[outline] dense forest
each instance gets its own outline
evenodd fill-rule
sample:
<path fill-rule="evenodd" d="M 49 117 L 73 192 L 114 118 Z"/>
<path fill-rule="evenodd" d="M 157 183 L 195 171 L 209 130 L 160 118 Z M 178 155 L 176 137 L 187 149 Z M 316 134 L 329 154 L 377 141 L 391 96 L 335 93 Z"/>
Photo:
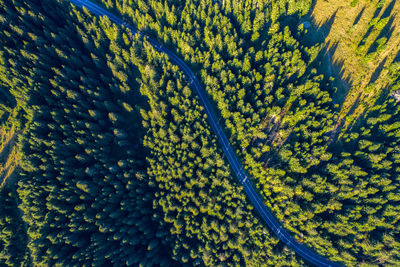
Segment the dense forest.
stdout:
<path fill-rule="evenodd" d="M 138 265 L 175 265 L 179 264 L 214 265 L 225 262 L 252 265 L 267 261 L 273 265 L 296 265 L 302 261 L 278 242 L 260 222 L 252 208 L 247 202 L 240 186 L 234 182 L 198 103 L 181 73 L 161 54 L 156 53 L 149 44 L 138 39 L 125 30 L 114 25 L 107 19 L 99 19 L 75 9 L 64 3 L 50 2 L 44 7 L 32 1 L 23 3 L 21 8 L 16 9 L 11 2 L 4 6 L 8 13 L 23 19 L 24 9 L 36 8 L 41 17 L 36 28 L 30 27 L 26 38 L 34 37 L 38 44 L 48 42 L 53 44 L 47 47 L 33 46 L 31 42 L 16 42 L 12 45 L 23 51 L 30 45 L 30 59 L 18 54 L 5 54 L 6 63 L 17 59 L 23 62 L 37 83 L 30 93 L 29 103 L 35 114 L 24 137 L 23 151 L 26 156 L 18 185 L 18 192 L 22 201 L 21 207 L 28 229 L 28 246 L 34 265 Z M 64 32 L 74 32 L 67 46 L 58 46 L 56 39 Z M 17 28 L 26 29 L 32 22 L 21 20 Z M 57 23 L 43 23 L 57 17 Z M 47 10 L 59 10 L 58 14 L 45 12 Z M 63 9 L 71 10 L 67 17 Z M 17 75 L 22 70 L 13 69 Z M 10 34 L 16 34 L 10 27 Z"/>
<path fill-rule="evenodd" d="M 263 224 L 230 169 L 200 104 L 182 72 L 145 40 L 126 29 L 61 0 L 0 0 L 0 63 L 1 134 L 2 180 L 6 181 L 11 168 L 18 171 L 0 191 L 0 263 L 9 266 L 21 265 L 166 266 L 191 265 L 210 266 L 290 266 L 305 265 L 304 261 L 288 248 Z M 341 105 L 333 99 L 337 89 L 333 78 L 322 72 L 323 44 L 309 42 L 309 30 L 299 21 L 311 8 L 311 1 L 207 0 L 165 1 L 108 1 L 99 3 L 166 45 L 190 65 L 206 90 L 237 153 L 267 205 L 281 222 L 297 239 L 328 259 L 348 265 L 400 265 L 400 175 L 400 127 L 397 91 L 400 87 L 400 64 L 397 58 L 389 67 L 390 86 L 351 128 L 344 131 L 337 125 Z"/>
<path fill-rule="evenodd" d="M 22 214 L 18 208 L 17 194 L 14 189 L 4 187 L 0 189 L 0 262 L 1 266 L 30 266 L 31 264 L 30 252 L 27 248 L 27 234 L 21 216 Z"/>
<path fill-rule="evenodd" d="M 380 132 L 386 144 L 375 144 L 377 134 L 370 123 L 373 110 L 378 109 L 382 112 L 387 112 L 383 107 L 390 105 L 389 112 L 378 115 L 384 117 L 393 116 L 391 123 L 396 125 L 396 103 L 387 93 L 382 95 L 380 103 L 360 120 L 359 130 L 354 129 L 340 140 L 335 139 L 339 130 L 336 124 L 340 109 L 331 98 L 337 89 L 332 86 L 332 79 L 319 74 L 321 45 L 305 46 L 308 32 L 295 16 L 306 12 L 310 3 L 292 5 L 284 1 L 263 6 L 256 3 L 245 5 L 238 1 L 208 4 L 200 0 L 201 9 L 197 8 L 197 4 L 186 1 L 185 5 L 172 3 L 166 9 L 164 5 L 147 5 L 142 1 L 137 1 L 137 5 L 128 5 L 122 1 L 106 1 L 105 5 L 131 17 L 140 29 L 151 32 L 167 44 L 196 68 L 206 88 L 219 110 L 231 139 L 249 172 L 265 197 L 266 202 L 288 229 L 292 230 L 300 240 L 335 260 L 351 264 L 358 262 L 399 263 L 399 246 L 391 242 L 399 238 L 399 222 L 395 219 L 398 215 L 394 207 L 398 206 L 395 196 L 399 189 L 395 156 L 382 163 L 385 157 L 392 157 L 390 151 L 396 147 L 396 137 L 394 133 Z M 363 139 L 360 132 L 369 132 L 369 142 L 385 151 L 373 157 L 373 150 L 369 151 L 366 159 L 360 158 Z M 398 89 L 399 63 L 393 62 L 390 69 L 392 91 Z M 181 16 L 180 22 L 176 19 L 178 12 Z M 389 126 L 381 129 L 397 129 Z M 390 134 L 392 140 L 383 137 Z M 392 212 L 383 212 L 387 207 Z M 189 47 L 196 47 L 195 52 Z"/>

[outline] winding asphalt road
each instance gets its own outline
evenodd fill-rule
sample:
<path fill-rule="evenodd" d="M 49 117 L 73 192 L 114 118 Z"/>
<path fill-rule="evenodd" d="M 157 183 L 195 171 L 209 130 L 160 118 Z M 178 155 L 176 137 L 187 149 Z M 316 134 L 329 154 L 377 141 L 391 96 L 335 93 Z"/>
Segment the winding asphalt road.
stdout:
<path fill-rule="evenodd" d="M 93 13 L 99 16 L 106 16 L 112 21 L 118 24 L 123 25 L 131 30 L 135 34 L 139 34 L 146 38 L 151 43 L 155 49 L 168 55 L 172 63 L 180 67 L 187 77 L 192 87 L 196 92 L 199 97 L 201 103 L 204 107 L 208 120 L 222 147 L 223 151 L 239 181 L 243 186 L 248 196 L 264 221 L 279 238 L 284 243 L 307 261 L 318 266 L 342 266 L 337 263 L 328 260 L 324 258 L 305 246 L 297 242 L 280 224 L 275 217 L 264 204 L 261 198 L 249 180 L 248 176 L 244 170 L 227 138 L 212 106 L 208 99 L 205 91 L 201 86 L 191 69 L 176 55 L 161 44 L 150 38 L 110 12 L 87 0 L 67 0 L 79 7 L 84 7 Z"/>

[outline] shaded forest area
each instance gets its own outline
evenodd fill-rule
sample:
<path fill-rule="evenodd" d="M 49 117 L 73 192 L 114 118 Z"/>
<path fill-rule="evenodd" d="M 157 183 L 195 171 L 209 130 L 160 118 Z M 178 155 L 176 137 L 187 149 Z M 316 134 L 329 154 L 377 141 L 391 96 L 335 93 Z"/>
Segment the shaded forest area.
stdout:
<path fill-rule="evenodd" d="M 146 42 L 104 18 L 100 19 L 77 9 L 65 1 L 20 1 L 2 0 L 0 6 L 1 39 L 0 62 L 0 87 L 6 91 L 1 109 L 2 128 L 6 134 L 16 125 L 18 151 L 21 155 L 17 190 L 9 186 L 3 187 L 1 201 L 12 204 L 1 215 L 2 232 L 0 260 L 6 264 L 65 265 L 197 265 L 263 265 L 283 266 L 304 265 L 303 261 L 286 248 L 261 222 L 229 168 L 200 106 L 181 72 Z M 274 214 L 298 239 L 329 259 L 349 265 L 396 265 L 400 263 L 399 184 L 399 105 L 388 91 L 364 116 L 353 130 L 334 140 L 339 111 L 332 98 L 336 91 L 332 78 L 320 74 L 323 44 L 312 44 L 302 41 L 308 34 L 300 18 L 310 10 L 311 1 L 150 1 L 109 1 L 100 2 L 130 20 L 141 30 L 157 38 L 191 65 L 209 94 L 240 158 Z M 396 60 L 390 69 L 392 91 L 398 88 L 400 73 Z M 18 203 L 28 232 L 22 226 Z"/>

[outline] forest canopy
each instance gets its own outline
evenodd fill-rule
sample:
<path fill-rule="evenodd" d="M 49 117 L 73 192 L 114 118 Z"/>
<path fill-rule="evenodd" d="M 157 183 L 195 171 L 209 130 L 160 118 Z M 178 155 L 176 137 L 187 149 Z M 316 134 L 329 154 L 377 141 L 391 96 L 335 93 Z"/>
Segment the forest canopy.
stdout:
<path fill-rule="evenodd" d="M 147 40 L 124 27 L 60 0 L 0 0 L 0 115 L 1 121 L 0 264 L 11 266 L 21 265 L 166 266 L 295 266 L 307 264 L 274 235 L 258 215 L 231 169 L 189 80 L 167 55 L 156 51 Z M 348 129 L 339 126 L 341 103 L 337 103 L 335 78 L 324 72 L 324 43 L 309 42 L 310 32 L 302 21 L 312 6 L 311 1 L 272 0 L 266 1 L 250 0 L 124 1 L 96 1 L 167 47 L 185 61 L 195 73 L 211 100 L 232 146 L 264 201 L 283 226 L 299 241 L 327 259 L 351 266 L 400 265 L 400 202 L 399 101 L 396 97 L 400 78 L 399 58 L 394 58 L 389 68 L 390 84 L 377 101 Z"/>

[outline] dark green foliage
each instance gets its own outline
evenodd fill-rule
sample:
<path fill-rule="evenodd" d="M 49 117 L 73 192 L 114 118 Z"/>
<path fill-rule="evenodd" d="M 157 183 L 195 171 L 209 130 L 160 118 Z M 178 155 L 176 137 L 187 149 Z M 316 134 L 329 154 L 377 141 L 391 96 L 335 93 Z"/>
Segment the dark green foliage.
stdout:
<path fill-rule="evenodd" d="M 358 130 L 344 136 L 343 141 L 343 152 L 333 161 L 326 165 L 321 174 L 331 184 L 330 193 L 334 195 L 326 203 L 320 200 L 320 216 L 326 220 L 321 226 L 328 234 L 333 234 L 337 240 L 337 246 L 347 246 L 351 254 L 356 255 L 361 252 L 365 255 L 364 261 L 377 261 L 386 265 L 398 265 L 400 261 L 400 223 L 398 215 L 400 211 L 400 186 L 399 182 L 400 154 L 399 148 L 400 144 L 399 119 L 400 106 L 394 99 L 389 99 L 381 105 L 377 105 L 370 111 L 365 119 L 365 125 Z M 335 216 L 328 216 L 334 210 L 336 210 Z M 351 246 L 349 240 L 354 240 Z"/>
<path fill-rule="evenodd" d="M 95 18 L 89 13 L 78 11 L 65 1 L 20 1 L 2 0 L 0 6 L 0 76 L 0 89 L 10 92 L 2 97 L 4 114 L 12 112 L 10 107 L 20 107 L 14 123 L 30 126 L 23 140 L 25 158 L 18 191 L 29 235 L 28 250 L 21 249 L 15 261 L 29 263 L 27 251 L 31 251 L 34 265 L 57 265 L 132 266 L 171 265 L 243 266 L 280 265 L 291 266 L 303 263 L 281 244 L 261 223 L 229 169 L 200 105 L 181 72 L 146 42 L 104 19 Z M 310 1 L 245 1 L 227 0 L 135 1 L 102 1 L 106 6 L 131 18 L 138 28 L 151 34 L 175 51 L 194 69 L 220 114 L 231 142 L 270 208 L 281 222 L 300 240 L 326 257 L 352 265 L 362 262 L 368 264 L 399 265 L 399 135 L 399 104 L 389 98 L 365 114 L 364 121 L 335 143 L 332 138 L 337 134 L 337 110 L 331 98 L 333 91 L 328 79 L 318 73 L 321 45 L 305 46 L 302 41 L 305 32 L 298 18 L 309 11 Z M 389 69 L 393 90 L 399 88 L 398 64 L 394 62 Z M 24 238 L 20 227 L 12 232 L 6 231 L 7 239 Z M 16 216 L 16 203 L 8 212 Z M 0 201 L 8 201 L 5 194 Z M 378 44 L 384 46 L 384 38 Z"/>
<path fill-rule="evenodd" d="M 153 202 L 154 206 L 162 209 L 164 222 L 174 236 L 173 258 L 182 263 L 198 264 L 210 266 L 225 265 L 255 266 L 267 263 L 271 265 L 294 265 L 298 262 L 291 251 L 282 251 L 277 240 L 270 237 L 269 231 L 254 217 L 251 206 L 246 203 L 245 195 L 240 185 L 236 184 L 218 146 L 200 106 L 192 94 L 187 82 L 183 80 L 182 74 L 159 54 L 152 55 L 150 61 L 153 66 L 163 66 L 164 73 L 157 77 L 152 75 L 148 65 L 140 66 L 143 81 L 141 89 L 142 93 L 150 99 L 151 112 L 146 113 L 143 109 L 144 125 L 150 129 L 144 140 L 145 146 L 149 148 L 150 153 L 148 159 L 150 166 L 148 171 L 150 182 L 158 188 Z"/>
<path fill-rule="evenodd" d="M 355 236 L 364 236 L 365 243 L 378 244 L 384 241 L 376 239 L 376 233 L 383 234 L 390 240 L 397 238 L 397 232 L 389 229 L 398 227 L 396 222 L 382 225 L 373 233 L 357 226 L 353 227 L 344 222 L 349 216 L 347 202 L 336 197 L 342 190 L 357 191 L 357 183 L 347 184 L 343 189 L 337 185 L 339 179 L 327 173 L 328 166 L 337 166 L 342 174 L 362 176 L 367 171 L 355 161 L 343 158 L 342 142 L 332 143 L 332 138 L 338 134 L 337 119 L 337 110 L 332 102 L 331 96 L 334 90 L 329 83 L 329 79 L 318 74 L 320 45 L 305 48 L 301 39 L 304 35 L 303 29 L 294 15 L 308 10 L 310 2 L 296 2 L 296 8 L 285 1 L 268 2 L 254 1 L 187 1 L 179 3 L 151 1 L 149 5 L 137 0 L 128 6 L 122 1 L 107 1 L 109 7 L 113 7 L 116 11 L 131 17 L 139 28 L 155 35 L 179 54 L 198 71 L 198 74 L 219 111 L 238 153 L 264 195 L 267 203 L 286 227 L 299 238 L 322 254 L 334 260 L 354 264 L 360 261 L 397 264 L 397 248 L 379 249 L 391 256 L 379 255 L 363 248 L 360 242 L 351 243 L 351 236 L 344 237 L 344 228 L 353 229 Z M 368 206 L 370 194 L 366 186 L 366 196 L 357 203 L 358 207 Z M 368 213 L 363 213 L 359 219 L 364 222 L 370 220 Z M 391 194 L 380 195 L 385 203 Z M 394 144 L 388 143 L 381 146 L 389 148 Z M 355 133 L 350 139 L 358 140 Z M 287 15 L 292 15 L 287 21 Z M 348 151 L 352 156 L 354 151 Z M 398 182 L 393 183 L 397 187 Z"/>
<path fill-rule="evenodd" d="M 59 2 L 44 2 L 26 1 L 22 4 L 42 18 L 35 27 L 29 29 L 35 33 L 35 41 L 22 42 L 21 49 L 29 50 L 32 56 L 18 59 L 32 75 L 33 87 L 29 93 L 30 103 L 35 111 L 34 118 L 25 137 L 24 152 L 27 156 L 19 184 L 19 192 L 30 238 L 28 245 L 35 265 L 139 265 L 143 266 L 193 264 L 201 265 L 234 264 L 260 265 L 267 262 L 273 265 L 297 265 L 297 259 L 292 251 L 284 250 L 276 238 L 271 238 L 267 229 L 260 224 L 240 187 L 230 173 L 198 103 L 180 73 L 151 48 L 105 19 L 98 20 Z M 5 2 L 8 12 L 19 18 L 20 28 L 27 27 L 23 12 L 17 9 L 9 2 Z M 136 81 L 135 64 L 141 73 L 141 98 Z M 59 41 L 60 35 L 68 32 L 67 46 Z M 57 16 L 57 22 L 45 23 Z"/>
<path fill-rule="evenodd" d="M 18 190 L 21 197 L 25 220 L 28 224 L 29 245 L 35 265 L 81 265 L 86 264 L 99 266 L 116 265 L 138 265 L 167 264 L 172 262 L 167 255 L 168 251 L 160 241 L 158 246 L 150 245 L 162 235 L 157 223 L 153 221 L 152 199 L 153 191 L 145 181 L 146 167 L 143 146 L 140 145 L 143 133 L 138 105 L 140 100 L 134 65 L 129 60 L 130 56 L 121 31 L 107 20 L 94 22 L 93 17 L 71 10 L 68 3 L 49 1 L 42 2 L 26 1 L 17 10 L 15 4 L 5 1 L 2 8 L 16 18 L 16 25 L 4 25 L 4 32 L 10 31 L 16 39 L 15 28 L 29 28 L 19 40 L 19 49 L 29 51 L 31 56 L 18 59 L 19 64 L 31 74 L 32 83 L 30 104 L 36 109 L 34 119 L 26 136 L 24 152 L 28 157 L 24 163 Z M 15 52 L 9 46 L 8 62 L 12 61 Z M 59 41 L 62 35 L 68 34 L 67 45 Z M 24 9 L 35 10 L 31 13 L 24 13 Z M 125 47 L 126 54 L 122 54 L 121 46 Z M 24 71 L 18 70 L 23 77 Z"/>
<path fill-rule="evenodd" d="M 13 190 L 5 187 L 0 189 L 0 266 L 29 266 L 30 264 L 29 252 L 27 249 L 27 236 L 21 216 L 22 214 L 18 208 L 16 192 Z"/>

